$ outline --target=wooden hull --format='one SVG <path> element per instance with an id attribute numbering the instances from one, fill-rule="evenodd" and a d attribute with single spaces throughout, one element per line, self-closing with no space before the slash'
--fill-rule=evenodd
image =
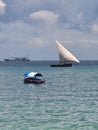
<path id="1" fill-rule="evenodd" d="M 24 83 L 29 83 L 40 84 L 45 83 L 45 80 L 36 79 L 28 78 L 24 78 Z"/>
<path id="2" fill-rule="evenodd" d="M 72 64 L 70 63 L 68 64 L 51 64 L 50 67 L 72 67 Z"/>

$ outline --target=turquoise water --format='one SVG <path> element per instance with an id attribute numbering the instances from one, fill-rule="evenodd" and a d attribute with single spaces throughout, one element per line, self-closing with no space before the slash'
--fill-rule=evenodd
<path id="1" fill-rule="evenodd" d="M 98 130 L 98 65 L 95 64 L 91 65 L 87 64 L 89 65 L 75 65 L 71 68 L 52 68 L 48 66 L 22 66 L 24 65 L 18 66 L 0 66 L 0 130 Z M 24 84 L 23 81 L 22 77 L 25 71 L 35 71 L 39 72 L 43 74 L 46 80 L 46 83 L 41 85 L 28 84 Z"/>

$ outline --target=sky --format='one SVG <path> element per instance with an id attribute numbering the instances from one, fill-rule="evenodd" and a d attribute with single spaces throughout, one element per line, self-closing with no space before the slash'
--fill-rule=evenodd
<path id="1" fill-rule="evenodd" d="M 80 60 L 98 60 L 98 0 L 0 0 L 0 60 L 3 60 L 4 58 L 15 57 L 22 57 L 27 56 L 32 60 L 58 60 L 58 54 L 56 44 L 56 40 L 60 41 L 64 46 L 68 49 Z"/>

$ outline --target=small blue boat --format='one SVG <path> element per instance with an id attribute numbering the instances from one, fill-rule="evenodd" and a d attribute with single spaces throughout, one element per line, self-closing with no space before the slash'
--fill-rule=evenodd
<path id="1" fill-rule="evenodd" d="M 42 74 L 41 73 L 33 72 L 25 72 L 23 77 L 24 81 L 24 83 L 31 83 L 38 84 L 45 83 L 45 79 L 44 79 Z"/>

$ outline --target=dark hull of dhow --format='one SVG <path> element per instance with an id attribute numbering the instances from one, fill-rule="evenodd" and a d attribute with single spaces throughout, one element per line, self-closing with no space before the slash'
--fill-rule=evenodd
<path id="1" fill-rule="evenodd" d="M 72 67 L 72 64 L 70 63 L 68 64 L 51 64 L 50 67 Z"/>

